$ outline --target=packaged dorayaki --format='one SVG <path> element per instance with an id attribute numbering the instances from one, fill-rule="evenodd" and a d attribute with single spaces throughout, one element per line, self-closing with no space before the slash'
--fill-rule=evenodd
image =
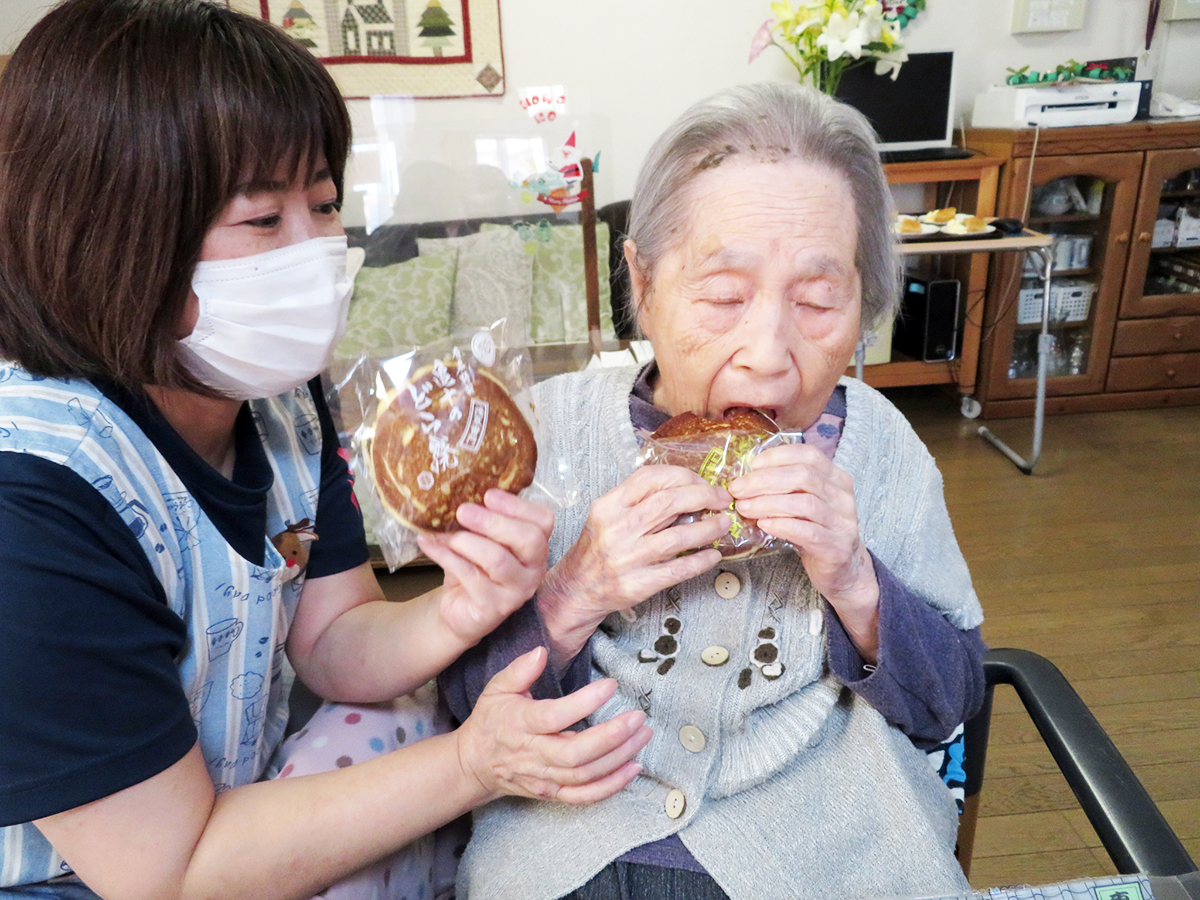
<path id="1" fill-rule="evenodd" d="M 487 328 L 469 329 L 394 357 L 360 360 L 353 374 L 363 418 L 352 440 L 360 501 L 375 508 L 363 512 L 374 521 L 375 538 L 392 570 L 417 556 L 416 533 L 457 531 L 456 511 L 462 503 L 481 503 L 488 489 L 495 487 L 555 506 L 568 505 L 574 495 L 560 475 L 550 484 L 537 481 L 538 423 L 531 400 L 532 366 L 527 348 L 504 342 L 504 319 Z"/>
<path id="2" fill-rule="evenodd" d="M 766 449 L 781 444 L 803 442 L 803 432 L 782 432 L 771 418 L 758 410 L 742 408 L 729 411 L 723 420 L 708 419 L 689 412 L 671 418 L 646 437 L 639 454 L 639 465 L 660 464 L 681 466 L 697 473 L 712 485 L 725 488 L 736 478 L 749 472 L 753 459 Z M 769 535 L 737 513 L 732 504 L 727 512 L 731 520 L 729 531 L 712 545 L 727 559 L 740 559 L 776 552 L 791 547 L 787 542 Z M 715 513 L 711 510 L 683 515 L 673 524 L 684 524 Z"/>

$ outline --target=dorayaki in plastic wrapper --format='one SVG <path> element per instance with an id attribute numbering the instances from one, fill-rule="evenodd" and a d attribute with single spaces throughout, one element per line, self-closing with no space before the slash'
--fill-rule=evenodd
<path id="1" fill-rule="evenodd" d="M 484 368 L 473 369 L 453 358 L 439 359 L 415 372 L 403 386 L 392 390 L 381 400 L 369 446 L 372 480 L 383 509 L 405 526 L 421 531 L 441 532 L 457 529 L 456 510 L 463 503 L 481 503 L 488 489 L 497 488 L 518 493 L 533 482 L 538 452 L 532 430 L 505 387 Z"/>
<path id="2" fill-rule="evenodd" d="M 647 437 L 639 453 L 639 463 L 675 465 L 694 471 L 711 484 L 725 489 L 736 478 L 750 471 L 753 459 L 765 449 L 779 444 L 801 442 L 804 436 L 799 432 L 782 432 L 770 417 L 756 409 L 736 408 L 728 411 L 723 420 L 710 419 L 688 412 L 672 417 Z M 741 559 L 780 551 L 790 546 L 787 542 L 771 536 L 740 515 L 732 504 L 726 512 L 731 520 L 729 531 L 713 544 L 725 559 Z M 716 513 L 711 510 L 683 515 L 673 524 L 683 524 Z"/>
<path id="3" fill-rule="evenodd" d="M 361 360 L 354 375 L 364 418 L 353 439 L 355 471 L 366 517 L 373 522 L 374 535 L 390 567 L 400 566 L 417 556 L 416 534 L 458 530 L 457 509 L 464 503 L 482 504 L 487 490 L 497 488 L 554 505 L 567 505 L 573 497 L 564 483 L 544 484 L 536 481 L 538 454 L 534 414 L 530 397 L 532 370 L 527 349 L 503 343 L 503 321 L 491 327 L 462 333 L 391 358 Z"/>

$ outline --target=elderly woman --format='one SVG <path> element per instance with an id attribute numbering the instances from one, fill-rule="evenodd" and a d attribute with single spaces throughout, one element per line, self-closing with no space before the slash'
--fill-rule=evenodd
<path id="1" fill-rule="evenodd" d="M 626 252 L 638 322 L 657 358 L 646 368 L 575 373 L 539 385 L 538 406 L 554 435 L 542 459 L 569 459 L 583 487 L 583 501 L 558 516 L 550 547 L 552 568 L 535 598 L 442 679 L 456 714 L 465 716 L 488 676 L 519 652 L 545 642 L 555 675 L 536 686 L 551 697 L 596 677 L 615 677 L 621 689 L 591 720 L 642 708 L 656 734 L 638 758 L 643 771 L 626 790 L 590 808 L 505 799 L 480 812 L 459 876 L 459 895 L 467 900 L 638 897 L 864 897 L 950 894 L 967 888 L 955 859 L 956 805 L 924 753 L 980 707 L 983 687 L 979 606 L 948 518 L 935 462 L 898 411 L 876 391 L 843 375 L 861 334 L 894 315 L 898 294 L 889 193 L 865 119 L 849 108 L 801 87 L 762 84 L 725 91 L 689 109 L 652 147 L 635 187 Z M 721 490 L 681 467 L 636 465 L 640 436 L 684 410 L 719 419 L 733 407 L 757 407 L 806 439 L 761 453 L 749 473 Z M 727 515 L 679 518 L 697 510 L 723 511 L 733 501 L 738 512 L 795 549 L 742 561 L 723 560 L 711 545 L 729 525 Z"/>

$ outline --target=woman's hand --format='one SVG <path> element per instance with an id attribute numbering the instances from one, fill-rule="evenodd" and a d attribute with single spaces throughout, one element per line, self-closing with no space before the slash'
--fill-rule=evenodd
<path id="1" fill-rule="evenodd" d="M 633 758 L 653 736 L 642 711 L 630 711 L 580 732 L 564 730 L 595 712 L 614 695 L 617 685 L 611 678 L 594 682 L 563 698 L 537 701 L 530 698 L 529 690 L 546 666 L 547 650 L 540 647 L 518 658 L 494 676 L 484 690 L 470 715 L 457 732 L 460 764 L 467 775 L 476 780 L 491 798 L 507 795 L 584 804 L 607 798 L 628 785 L 642 769 Z"/>
<path id="2" fill-rule="evenodd" d="M 538 594 L 539 609 L 551 640 L 551 662 L 560 671 L 579 651 L 602 620 L 611 612 L 629 609 L 658 592 L 704 572 L 719 562 L 719 552 L 709 546 L 730 527 L 727 515 L 708 516 L 692 523 L 673 525 L 680 515 L 705 510 L 722 511 L 731 504 L 729 492 L 711 485 L 695 473 L 677 466 L 651 465 L 637 469 L 628 479 L 594 502 L 578 541 L 549 572 Z"/>
<path id="3" fill-rule="evenodd" d="M 527 501 L 499 489 L 491 489 L 485 495 L 483 504 L 462 504 L 457 511 L 457 520 L 464 530 L 442 534 L 420 534 L 417 543 L 423 553 L 442 568 L 445 574 L 438 610 L 446 626 L 469 646 L 475 644 L 536 593 L 546 573 L 548 542 L 554 523 L 553 512 L 543 505 Z"/>
<path id="4" fill-rule="evenodd" d="M 879 589 L 871 557 L 860 537 L 852 477 L 816 448 L 802 443 L 775 447 L 763 452 L 753 462 L 751 472 L 731 482 L 729 488 L 741 516 L 755 521 L 762 530 L 795 546 L 814 587 L 831 603 L 863 657 L 873 662 L 878 648 L 878 611 Z"/>

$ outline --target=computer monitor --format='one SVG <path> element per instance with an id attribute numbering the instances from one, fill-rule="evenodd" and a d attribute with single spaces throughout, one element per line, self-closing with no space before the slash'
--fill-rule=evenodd
<path id="1" fill-rule="evenodd" d="M 935 149 L 952 147 L 955 98 L 954 56 L 952 51 L 912 53 L 902 66 L 896 80 L 892 81 L 889 75 L 875 75 L 873 62 L 869 60 L 843 73 L 836 96 L 864 114 L 878 134 L 877 148 L 886 156 L 900 150 L 906 155 L 915 155 L 911 151 L 933 150 L 931 156 L 941 155 Z"/>

